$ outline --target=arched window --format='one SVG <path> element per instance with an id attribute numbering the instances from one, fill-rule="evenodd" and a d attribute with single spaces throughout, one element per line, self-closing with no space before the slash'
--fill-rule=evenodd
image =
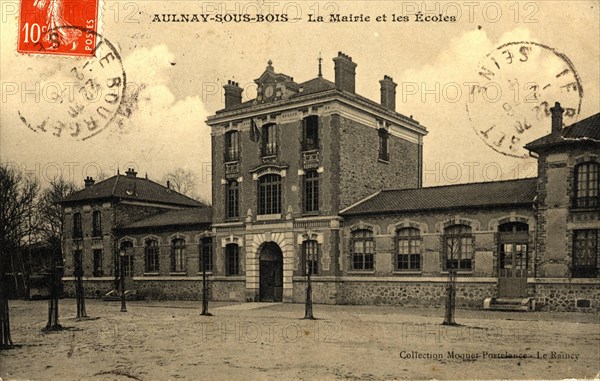
<path id="1" fill-rule="evenodd" d="M 172 240 L 171 251 L 171 272 L 185 272 L 185 240 L 180 238 L 176 238 Z"/>
<path id="2" fill-rule="evenodd" d="M 575 169 L 575 184 L 574 207 L 583 208 L 596 208 L 600 205 L 599 200 L 599 164 L 596 162 L 587 162 L 576 165 Z"/>
<path id="3" fill-rule="evenodd" d="M 82 222 L 82 218 L 81 213 L 77 212 L 73 214 L 73 238 L 78 239 L 84 238 L 83 237 Z"/>
<path id="4" fill-rule="evenodd" d="M 318 116 L 312 115 L 303 119 L 303 132 L 302 149 L 305 151 L 311 150 L 315 150 L 319 148 L 319 136 L 318 125 L 319 121 Z"/>
<path id="5" fill-rule="evenodd" d="M 204 271 L 209 272 L 213 272 L 213 258 L 212 241 L 212 237 L 206 237 L 201 239 L 200 247 L 199 254 L 200 252 L 199 265 L 199 271 L 202 272 Z"/>
<path id="6" fill-rule="evenodd" d="M 154 239 L 150 239 L 145 242 L 145 273 L 158 273 L 160 269 L 159 264 L 159 246 L 157 240 Z"/>
<path id="7" fill-rule="evenodd" d="M 303 263 L 303 275 L 318 275 L 318 244 L 316 240 L 307 240 L 302 243 Z"/>
<path id="8" fill-rule="evenodd" d="M 278 154 L 277 137 L 277 124 L 268 124 L 262 127 L 262 156 L 273 156 Z"/>
<path id="9" fill-rule="evenodd" d="M 101 237 L 102 235 L 102 223 L 101 212 L 97 210 L 93 212 L 92 217 L 92 223 L 93 221 L 92 231 L 93 237 Z"/>
<path id="10" fill-rule="evenodd" d="M 233 219 L 239 217 L 239 183 L 235 180 L 229 180 L 226 185 L 226 217 Z"/>
<path id="11" fill-rule="evenodd" d="M 239 275 L 240 269 L 239 246 L 236 244 L 227 244 L 225 248 L 226 275 Z"/>
<path id="12" fill-rule="evenodd" d="M 123 266 L 123 273 L 125 277 L 129 277 L 133 276 L 133 267 L 134 269 L 133 260 L 134 256 L 133 255 L 133 243 L 130 241 L 123 241 L 120 246 L 121 250 L 124 250 L 124 255 L 121 262 Z"/>
<path id="13" fill-rule="evenodd" d="M 499 276 L 508 278 L 523 277 L 527 277 L 528 257 L 528 244 L 529 240 L 528 231 L 529 229 L 528 224 L 520 222 L 512 222 L 499 225 L 498 230 L 498 256 Z"/>
<path id="14" fill-rule="evenodd" d="M 397 246 L 396 269 L 401 271 L 404 270 L 421 270 L 421 238 L 419 229 L 413 228 L 403 228 L 398 230 L 397 231 Z"/>
<path id="15" fill-rule="evenodd" d="M 471 231 L 471 227 L 466 225 L 452 225 L 444 228 L 444 249 L 446 257 L 445 266 L 446 270 L 472 270 L 473 243 L 473 237 Z"/>
<path id="16" fill-rule="evenodd" d="M 352 232 L 350 248 L 352 252 L 352 270 L 370 270 L 374 269 L 374 242 L 372 230 L 363 229 Z"/>
<path id="17" fill-rule="evenodd" d="M 230 131 L 225 134 L 225 160 L 226 162 L 239 160 L 239 131 Z"/>
<path id="18" fill-rule="evenodd" d="M 258 182 L 258 214 L 261 215 L 277 214 L 281 213 L 281 176 L 274 174 L 270 174 L 261 177 Z"/>

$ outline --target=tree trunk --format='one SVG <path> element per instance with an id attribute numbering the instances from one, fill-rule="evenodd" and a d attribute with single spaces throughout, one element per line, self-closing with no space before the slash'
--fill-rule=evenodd
<path id="1" fill-rule="evenodd" d="M 449 280 L 446 287 L 446 295 L 445 316 L 444 320 L 443 325 L 457 325 L 454 318 L 455 314 L 455 309 L 456 287 L 456 271 L 451 269 L 449 272 Z"/>
<path id="2" fill-rule="evenodd" d="M 48 307 L 48 319 L 47 324 L 44 330 L 49 331 L 60 330 L 63 328 L 59 323 L 59 306 L 58 283 L 58 272 L 56 260 L 56 253 L 53 247 L 51 269 L 50 292 L 50 297 Z"/>
<path id="3" fill-rule="evenodd" d="M 6 280 L 3 274 L 0 278 L 0 349 L 8 349 L 13 347 L 13 343 L 12 341 L 10 327 L 9 308 L 9 304 L 6 286 Z"/>
<path id="4" fill-rule="evenodd" d="M 81 276 L 77 276 L 76 281 L 76 290 L 77 312 L 77 318 L 83 318 L 88 317 L 86 312 L 85 303 L 85 298 L 83 281 Z"/>
<path id="5" fill-rule="evenodd" d="M 208 291 L 208 285 L 206 271 L 205 267 L 206 265 L 206 261 L 202 261 L 203 271 L 203 281 L 202 302 L 202 310 L 201 315 L 206 316 L 212 316 L 212 315 L 208 310 L 208 298 L 209 300 Z"/>
<path id="6" fill-rule="evenodd" d="M 312 285 L 311 283 L 310 272 L 307 277 L 306 297 L 305 302 L 305 314 L 304 319 L 314 319 L 313 313 L 312 298 Z M 312 272 L 312 269 L 308 270 Z"/>

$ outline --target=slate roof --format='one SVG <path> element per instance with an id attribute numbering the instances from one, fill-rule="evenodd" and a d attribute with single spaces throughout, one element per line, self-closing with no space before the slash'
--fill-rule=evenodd
<path id="1" fill-rule="evenodd" d="M 171 226 L 192 225 L 200 225 L 204 224 L 209 225 L 212 220 L 212 207 L 202 207 L 200 208 L 188 208 L 169 211 L 155 215 L 121 226 L 120 229 L 129 229 L 146 228 Z"/>
<path id="2" fill-rule="evenodd" d="M 541 148 L 563 143 L 591 142 L 600 143 L 600 113 L 598 113 L 564 128 L 559 131 L 551 133 L 529 143 L 524 147 L 527 149 L 536 152 Z"/>
<path id="3" fill-rule="evenodd" d="M 61 204 L 67 204 L 87 200 L 116 198 L 121 199 L 156 202 L 166 204 L 182 206 L 197 207 L 205 206 L 204 204 L 148 179 L 139 177 L 134 177 L 118 174 L 114 176 L 74 193 L 61 201 Z"/>
<path id="4" fill-rule="evenodd" d="M 342 211 L 341 215 L 372 214 L 412 212 L 465 208 L 494 207 L 530 204 L 534 202 L 537 192 L 537 178 L 522 179 L 502 181 L 473 183 L 400 190 L 383 190 Z"/>

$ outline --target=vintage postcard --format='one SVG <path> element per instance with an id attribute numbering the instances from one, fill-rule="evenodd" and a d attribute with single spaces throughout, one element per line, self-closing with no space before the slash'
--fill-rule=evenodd
<path id="1" fill-rule="evenodd" d="M 545 1 L 295 1 L 1 0 L 0 181 L 0 380 L 201 380 L 596 379 L 600 378 L 600 8 L 599 0 Z"/>

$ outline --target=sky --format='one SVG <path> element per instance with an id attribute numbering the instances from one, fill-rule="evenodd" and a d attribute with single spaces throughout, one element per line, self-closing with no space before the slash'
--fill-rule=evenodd
<path id="1" fill-rule="evenodd" d="M 600 1 L 577 1 L 416 2 L 301 1 L 221 2 L 183 1 L 101 1 L 100 34 L 114 45 L 122 58 L 122 67 L 127 77 L 127 98 L 132 110 L 128 117 L 115 118 L 101 133 L 83 141 L 64 135 L 57 137 L 48 131 L 33 132 L 20 118 L 59 118 L 62 111 L 49 101 L 52 85 L 68 83 L 71 67 L 85 63 L 86 58 L 31 55 L 16 53 L 19 25 L 19 2 L 2 0 L 1 5 L 1 69 L 2 95 L 0 123 L 0 160 L 39 176 L 43 183 L 58 174 L 82 184 L 85 176 L 111 175 L 130 167 L 159 182 L 167 172 L 180 167 L 197 173 L 197 193 L 204 198 L 210 198 L 210 132 L 204 120 L 223 107 L 222 85 L 231 79 L 244 88 L 244 101 L 255 97 L 254 80 L 262 74 L 270 58 L 276 71 L 292 76 L 297 83 L 317 76 L 319 54 L 323 59 L 323 77 L 334 80 L 333 61 L 339 50 L 351 56 L 356 64 L 356 92 L 378 102 L 380 79 L 389 74 L 398 83 L 397 111 L 418 120 L 429 132 L 424 141 L 424 186 L 536 176 L 535 160 L 522 147 L 526 142 L 550 132 L 550 120 L 544 110 L 558 101 L 578 111 L 564 120 L 568 124 L 600 112 Z M 279 22 L 152 22 L 164 14 L 194 14 L 225 18 L 240 14 L 288 18 Z M 309 22 L 309 14 L 329 20 L 331 14 L 371 17 L 369 22 Z M 494 69 L 492 77 L 481 76 L 482 67 Z M 416 21 L 417 17 L 446 21 Z M 559 76 L 566 66 L 573 70 Z M 387 21 L 376 21 L 385 14 Z"/>

